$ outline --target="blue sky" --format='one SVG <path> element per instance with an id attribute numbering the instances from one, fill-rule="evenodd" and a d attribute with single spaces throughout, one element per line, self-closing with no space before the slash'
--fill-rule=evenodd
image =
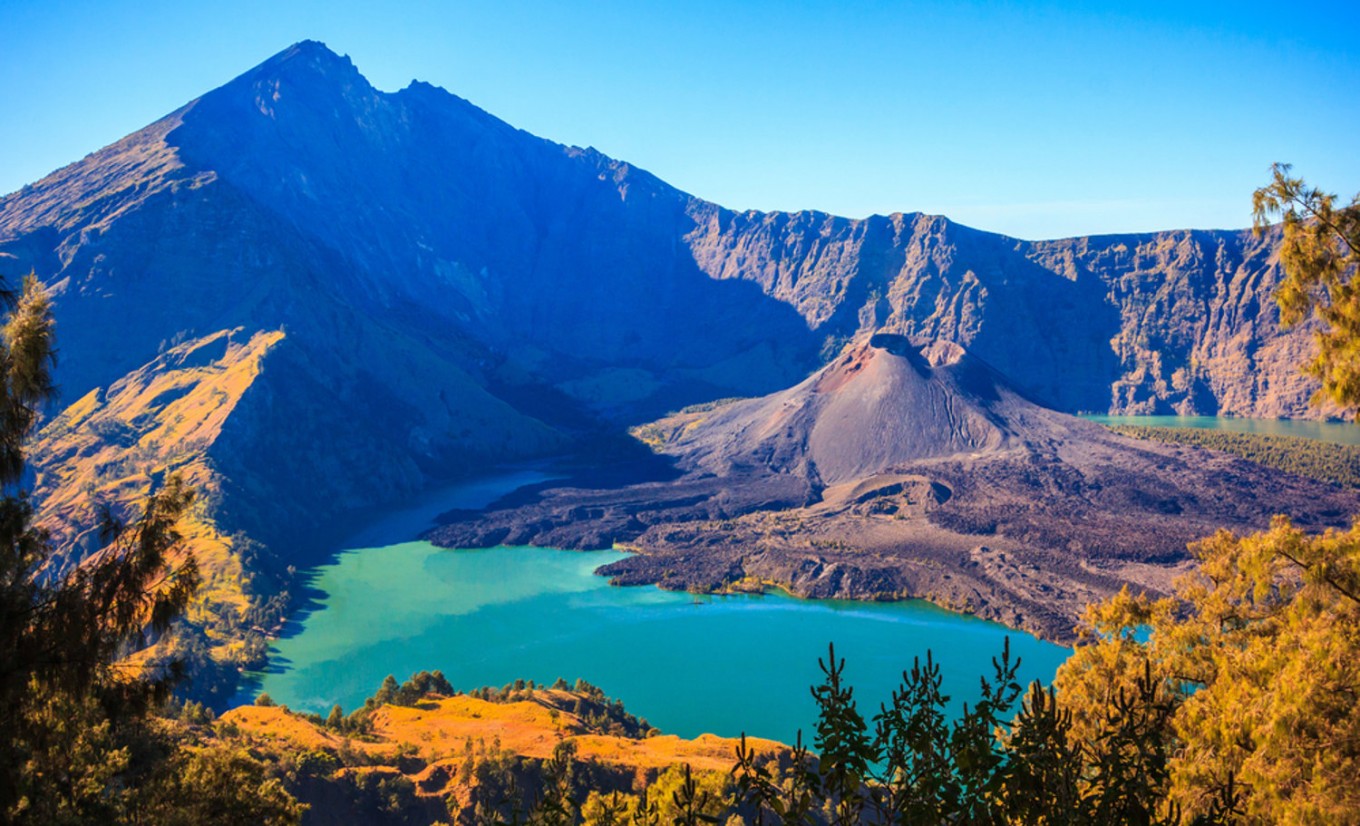
<path id="1" fill-rule="evenodd" d="M 1191 227 L 1236 227 L 1248 224 L 1250 192 L 1265 181 L 1272 161 L 1289 161 L 1311 182 L 1349 197 L 1360 189 L 1360 2 L 1229 3 L 773 2 L 433 2 L 403 4 L 328 2 L 98 2 L 94 0 L 0 0 L 0 192 L 8 192 L 131 132 L 301 39 L 318 39 L 351 58 L 376 87 L 394 91 L 416 78 L 444 87 L 519 127 L 554 140 L 596 148 L 645 168 L 684 190 L 736 209 L 818 209 L 849 216 L 920 210 L 1025 238 Z"/>

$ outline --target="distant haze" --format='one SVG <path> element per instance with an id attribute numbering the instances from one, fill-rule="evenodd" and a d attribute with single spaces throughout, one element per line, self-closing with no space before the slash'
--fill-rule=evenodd
<path id="1" fill-rule="evenodd" d="M 1187 227 L 1230 228 L 1247 225 L 1249 197 L 1273 161 L 1290 161 L 1309 180 L 1346 196 L 1360 189 L 1360 111 L 1353 99 L 1360 72 L 1352 35 L 1360 22 L 1360 3 L 1118 4 L 1103 12 L 1090 4 L 769 2 L 657 4 L 428 3 L 393 12 L 380 5 L 338 2 L 195 4 L 10 0 L 0 5 L 0 78 L 0 193 L 8 193 L 154 120 L 292 42 L 314 37 L 353 57 L 380 89 L 397 90 L 415 77 L 434 83 L 533 133 L 627 159 L 681 188 L 737 209 L 816 209 L 851 217 L 919 210 L 1027 239 Z"/>

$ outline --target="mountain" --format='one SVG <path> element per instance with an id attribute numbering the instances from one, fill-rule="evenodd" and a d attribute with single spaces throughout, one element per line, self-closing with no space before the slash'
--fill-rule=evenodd
<path id="1" fill-rule="evenodd" d="M 301 43 L 147 128 L 0 201 L 0 236 L 9 274 L 33 267 L 58 290 L 66 339 L 122 318 L 125 347 L 100 349 L 62 369 L 69 394 L 76 397 L 149 361 L 166 338 L 240 319 L 337 324 L 345 308 L 411 326 L 423 320 L 439 340 L 464 339 L 504 360 L 505 378 L 548 375 L 571 396 L 611 411 L 645 399 L 645 411 L 754 382 L 769 390 L 804 372 L 828 337 L 847 339 L 863 329 L 958 342 L 991 363 L 1039 402 L 1064 410 L 1310 415 L 1307 384 L 1294 369 L 1309 343 L 1305 330 L 1282 335 L 1268 293 L 1278 279 L 1272 240 L 1243 232 L 1181 232 L 1028 242 L 962 227 L 941 217 L 913 214 L 850 220 L 817 213 L 735 213 L 687 195 L 621 161 L 529 136 L 439 89 L 417 82 L 391 95 L 374 90 L 349 62 L 316 43 Z"/>
<path id="2" fill-rule="evenodd" d="M 1259 529 L 1274 512 L 1290 513 L 1304 526 L 1342 525 L 1356 506 L 1355 493 L 1215 452 L 1129 440 L 1084 420 L 1036 405 L 1014 389 L 1000 373 L 953 342 L 934 341 L 919 347 L 903 336 L 879 333 L 852 343 L 838 358 L 793 387 L 762 397 L 698 406 L 635 429 L 635 436 L 672 460 L 679 478 L 626 485 L 548 484 L 531 496 L 513 496 L 486 512 L 448 512 L 428 537 L 449 547 L 537 544 L 584 549 L 624 545 L 641 553 L 600 569 L 619 583 L 718 591 L 762 589 L 771 583 L 804 597 L 873 599 L 925 598 L 1066 643 L 1087 606 L 1127 586 L 1160 593 L 1189 562 L 1186 544 L 1222 529 Z"/>
<path id="3" fill-rule="evenodd" d="M 810 485 L 824 487 L 855 481 L 903 463 L 962 454 L 999 452 L 1020 439 L 1018 408 L 1034 408 L 1003 386 L 998 377 L 953 342 L 936 341 L 919 352 L 907 338 L 878 333 L 792 388 L 763 398 L 737 401 L 710 411 L 672 416 L 639 432 L 644 439 L 680 456 L 679 466 L 726 478 L 742 467 L 767 466 L 781 472 L 793 471 L 807 478 Z"/>
<path id="4" fill-rule="evenodd" d="M 91 494 L 125 508 L 168 470 L 185 469 L 205 493 L 193 537 L 209 566 L 215 614 L 241 627 L 267 626 L 278 614 L 256 610 L 287 588 L 287 566 L 314 558 L 355 510 L 399 500 L 437 480 L 532 456 L 618 452 L 623 430 L 687 405 L 783 392 L 873 334 L 957 344 L 1025 398 L 1059 410 L 1309 416 L 1310 385 L 1295 369 L 1310 347 L 1308 330 L 1281 331 L 1270 293 L 1279 278 L 1274 235 L 1195 231 L 1029 242 L 962 227 L 936 215 L 900 214 L 852 220 L 816 213 L 733 212 L 678 191 L 644 171 L 591 150 L 558 145 L 515 129 L 454 95 L 418 81 L 393 94 L 376 91 L 349 62 L 318 43 L 304 41 L 134 134 L 0 200 L 0 274 L 11 280 L 33 269 L 55 298 L 63 403 L 38 438 L 36 493 L 58 535 L 79 537 L 76 503 Z M 819 474 L 856 474 L 896 450 L 881 439 L 824 455 L 816 444 L 807 459 Z M 1010 444 L 1016 437 L 984 417 L 934 432 L 952 447 Z M 806 500 L 813 477 L 788 476 L 768 501 Z M 857 435 L 824 419 L 819 446 Z M 78 560 L 89 544 L 71 541 L 67 562 Z"/>

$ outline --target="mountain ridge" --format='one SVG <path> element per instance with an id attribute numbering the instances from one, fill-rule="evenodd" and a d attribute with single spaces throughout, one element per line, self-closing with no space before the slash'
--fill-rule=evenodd
<path id="1" fill-rule="evenodd" d="M 214 143 L 201 109 L 249 110 L 274 123 L 294 96 L 300 79 L 325 81 L 326 100 L 348 102 L 330 113 L 377 123 L 385 105 L 401 107 L 395 122 L 418 117 L 432 99 L 495 138 L 528 141 L 529 151 L 583 162 L 626 203 L 630 192 L 669 203 L 671 240 L 655 247 L 685 245 L 699 271 L 715 281 L 748 281 L 798 313 L 819 348 L 828 339 L 847 339 L 867 323 L 907 335 L 958 339 L 1050 405 L 1069 410 L 1310 416 L 1308 384 L 1291 370 L 1310 346 L 1306 329 L 1280 334 L 1277 313 L 1258 299 L 1279 279 L 1268 239 L 1256 239 L 1245 231 L 1181 231 L 1030 242 L 966 228 L 940 216 L 905 213 L 851 220 L 813 211 L 794 213 L 734 212 L 674 189 L 644 171 L 594 152 L 531 137 L 448 92 L 420 83 L 389 94 L 373 89 L 351 63 L 312 40 L 292 47 L 142 131 L 159 132 L 186 178 L 169 184 L 196 187 L 223 176 L 250 197 L 314 235 L 317 224 L 345 225 L 332 214 L 308 218 L 312 211 L 276 201 L 342 189 L 310 179 L 305 187 L 244 160 L 263 153 L 229 129 Z M 481 244 L 462 238 L 457 256 L 421 255 L 432 233 L 404 239 L 397 259 L 378 260 L 356 242 L 320 237 L 331 250 L 360 259 L 357 269 L 382 274 L 385 281 L 365 280 L 380 300 L 428 299 L 424 285 L 399 296 L 401 272 L 419 273 L 424 281 L 454 286 L 432 305 L 468 317 L 490 314 L 484 294 L 497 271 L 526 267 L 526 261 L 498 261 L 475 247 L 511 249 L 531 244 L 553 246 L 561 240 L 540 226 L 538 233 L 505 231 Z M 1099 324 L 1077 336 L 1059 336 L 1046 352 L 1030 352 L 1023 361 L 995 343 L 991 329 L 1018 325 L 1016 332 L 1044 332 L 1046 315 L 1080 316 L 1076 309 L 1094 310 Z M 49 210 L 32 194 L 0 201 L 0 223 L 7 235 L 30 235 Z M 1161 301 L 1169 288 L 1208 319 L 1149 319 L 1146 304 Z M 1157 286 L 1157 276 L 1213 258 L 1218 269 Z M 1242 317 L 1259 327 L 1246 342 L 1236 343 L 1224 324 Z M 78 212 L 52 224 L 57 228 L 101 222 Z M 152 169 L 160 175 L 137 191 L 154 194 L 165 188 L 163 169 Z M 532 317 L 532 309 L 520 304 L 493 315 Z M 1254 371 L 1273 379 L 1243 387 L 1242 373 Z M 1120 270 L 1118 281 L 1101 283 L 1096 270 Z M 485 197 L 485 183 L 468 193 L 476 200 Z M 401 174 L 384 177 L 410 189 Z M 475 335 L 496 338 L 484 323 Z M 781 380 L 800 371 L 786 363 Z M 151 153 L 147 163 L 165 162 L 162 153 Z M 794 355 L 802 371 L 816 365 Z M 989 311 L 996 301 L 1006 304 L 1005 313 Z M 1060 378 L 1051 365 L 1072 366 Z M 13 210 L 21 200 L 40 209 Z M 6 221 L 6 212 L 19 212 L 20 221 Z M 354 212 L 372 227 L 371 213 Z M 1246 290 L 1230 289 L 1245 276 Z M 1032 342 L 1046 337 L 1007 335 Z M 428 127 L 448 127 L 447 117 Z M 576 335 L 583 325 L 566 325 Z"/>

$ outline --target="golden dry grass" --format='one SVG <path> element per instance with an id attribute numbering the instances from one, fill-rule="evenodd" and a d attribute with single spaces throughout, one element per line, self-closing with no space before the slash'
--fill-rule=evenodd
<path id="1" fill-rule="evenodd" d="M 410 776 L 419 785 L 435 766 L 447 766 L 463 753 L 468 742 L 498 743 L 501 748 L 520 756 L 541 759 L 551 757 L 558 742 L 569 741 L 576 746 L 577 759 L 610 765 L 640 775 L 652 775 L 673 765 L 688 763 L 696 771 L 726 772 L 732 767 L 738 740 L 706 734 L 692 740 L 666 734 L 640 739 L 591 732 L 574 714 L 550 708 L 575 697 L 570 691 L 534 691 L 532 700 L 498 703 L 467 696 L 428 699 L 418 707 L 384 705 L 373 713 L 373 738 L 348 740 L 349 747 L 376 759 L 393 758 L 400 753 L 418 754 L 424 765 Z M 244 706 L 229 711 L 221 718 L 252 738 L 304 749 L 338 750 L 347 739 L 281 707 Z M 788 750 L 784 744 L 748 737 L 748 747 L 771 754 Z"/>
<path id="2" fill-rule="evenodd" d="M 109 505 L 116 513 L 135 514 L 155 483 L 169 473 L 178 471 L 197 492 L 200 500 L 180 526 L 184 549 L 196 557 L 203 580 L 196 605 L 190 608 L 190 617 L 205 610 L 246 612 L 249 603 L 241 587 L 243 570 L 229 540 L 208 515 L 203 501 L 220 496 L 221 482 L 206 455 L 232 411 L 259 374 L 264 356 L 284 337 L 282 331 L 261 331 L 247 337 L 238 330 L 222 330 L 170 349 L 149 364 L 108 387 L 94 390 L 74 402 L 41 429 L 30 452 L 36 459 L 35 500 L 41 503 L 38 521 L 62 548 L 90 547 L 98 523 L 95 502 Z M 223 656 L 240 641 L 223 641 L 220 646 Z"/>

